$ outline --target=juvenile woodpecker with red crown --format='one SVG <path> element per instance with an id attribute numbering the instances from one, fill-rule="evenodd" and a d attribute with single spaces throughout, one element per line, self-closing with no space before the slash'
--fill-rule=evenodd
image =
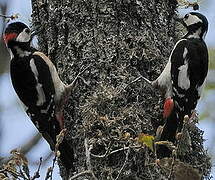
<path id="1" fill-rule="evenodd" d="M 176 43 L 172 51 L 167 64 L 165 68 L 159 77 L 154 81 L 150 81 L 143 77 L 143 79 L 149 83 L 154 87 L 158 88 L 164 92 L 165 101 L 164 104 L 164 111 L 163 116 L 166 121 L 161 136 L 161 140 L 167 140 L 175 143 L 176 132 L 182 130 L 184 116 L 187 115 L 190 117 L 192 113 L 195 109 L 203 88 L 208 71 L 208 51 L 204 39 L 208 29 L 208 22 L 205 16 L 196 12 L 192 12 L 185 15 L 180 21 L 185 27 L 188 31 L 186 35 Z"/>
<path id="2" fill-rule="evenodd" d="M 13 86 L 18 96 L 25 108 L 26 112 L 34 124 L 42 135 L 50 145 L 51 149 L 55 151 L 56 137 L 64 127 L 63 108 L 73 88 L 78 77 L 83 71 L 79 73 L 73 82 L 69 85 L 65 85 L 60 79 L 54 65 L 46 55 L 31 47 L 31 31 L 28 26 L 21 22 L 14 22 L 7 26 L 4 33 L 4 41 L 11 54 L 10 73 Z M 73 160 L 74 162 L 74 153 L 70 143 L 64 138 L 63 142 L 59 145 L 60 158 L 66 169 L 74 171 Z"/>

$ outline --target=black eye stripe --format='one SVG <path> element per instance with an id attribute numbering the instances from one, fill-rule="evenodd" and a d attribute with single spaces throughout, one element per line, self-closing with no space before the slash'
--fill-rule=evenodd
<path id="1" fill-rule="evenodd" d="M 26 28 L 24 30 L 28 35 L 30 33 L 30 29 Z"/>

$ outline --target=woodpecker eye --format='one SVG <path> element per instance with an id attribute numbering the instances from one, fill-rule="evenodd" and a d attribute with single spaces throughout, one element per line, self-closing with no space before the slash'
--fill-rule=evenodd
<path id="1" fill-rule="evenodd" d="M 188 19 L 189 15 L 190 14 L 186 14 L 184 17 L 184 19 Z"/>
<path id="2" fill-rule="evenodd" d="M 25 31 L 28 35 L 30 33 L 30 29 L 26 28 L 25 27 L 24 33 Z"/>

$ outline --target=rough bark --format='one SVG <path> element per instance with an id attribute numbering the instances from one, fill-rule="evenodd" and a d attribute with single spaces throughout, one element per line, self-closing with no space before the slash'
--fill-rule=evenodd
<path id="1" fill-rule="evenodd" d="M 173 19 L 177 4 L 175 0 L 63 0 L 52 0 L 45 2 L 37 0 L 32 0 L 33 12 L 33 29 L 42 31 L 38 36 L 40 50 L 48 54 L 51 59 L 57 66 L 59 74 L 64 82 L 71 82 L 82 66 L 91 65 L 90 69 L 84 73 L 72 95 L 65 110 L 66 120 L 66 127 L 69 133 L 66 138 L 72 139 L 76 157 L 75 165 L 78 173 L 86 171 L 85 175 L 81 174 L 75 179 L 81 179 L 85 176 L 100 179 L 166 179 L 170 176 L 178 176 L 170 171 L 166 171 L 154 163 L 156 159 L 155 154 L 146 147 L 139 148 L 135 139 L 140 133 L 154 135 L 158 126 L 163 123 L 161 110 L 163 102 L 162 97 L 145 83 L 140 81 L 129 84 L 141 74 L 153 80 L 161 73 L 167 61 L 171 51 L 177 39 L 176 30 L 176 25 Z M 190 131 L 192 143 L 192 151 L 180 157 L 181 161 L 189 164 L 198 170 L 203 177 L 208 177 L 211 166 L 209 158 L 203 146 L 202 132 L 194 124 Z M 61 175 L 64 176 L 63 169 Z"/>
<path id="2" fill-rule="evenodd" d="M 9 55 L 5 46 L 3 42 L 3 39 L 1 35 L 0 38 L 0 51 L 1 49 L 0 54 L 0 74 L 4 73 L 7 68 L 9 60 Z M 7 5 L 4 3 L 0 3 L 0 14 L 4 14 L 2 15 L 6 14 L 7 10 Z M 0 33 L 2 34 L 3 31 L 5 26 L 5 19 L 1 17 L 0 20 Z"/>

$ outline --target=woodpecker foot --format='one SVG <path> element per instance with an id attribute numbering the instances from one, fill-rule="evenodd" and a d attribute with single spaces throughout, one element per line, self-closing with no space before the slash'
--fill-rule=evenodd
<path id="1" fill-rule="evenodd" d="M 163 118 L 165 119 L 169 117 L 174 107 L 174 103 L 172 98 L 170 97 L 169 97 L 165 99 L 164 105 L 163 109 L 164 107 Z"/>
<path id="2" fill-rule="evenodd" d="M 61 112 L 57 112 L 56 114 L 56 118 L 59 123 L 61 129 L 65 128 L 64 127 L 64 118 L 62 110 Z"/>

